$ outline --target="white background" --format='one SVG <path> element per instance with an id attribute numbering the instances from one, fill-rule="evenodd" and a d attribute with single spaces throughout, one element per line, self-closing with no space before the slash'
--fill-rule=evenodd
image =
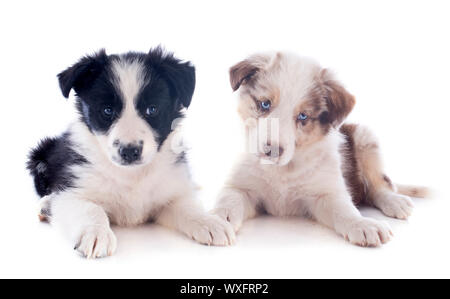
<path id="1" fill-rule="evenodd" d="M 449 109 L 450 49 L 449 36 L 450 22 L 448 1 L 266 1 L 127 1 L 2 1 L 0 5 L 0 93 L 1 99 L 0 122 L 1 138 L 0 277 L 96 277 L 197 278 L 430 277 L 450 277 L 449 191 Z M 281 219 L 266 217 L 249 221 L 238 235 L 237 245 L 227 248 L 214 248 L 198 245 L 176 232 L 154 225 L 123 229 L 114 227 L 119 243 L 117 255 L 103 260 L 86 260 L 78 256 L 64 238 L 48 225 L 39 223 L 36 216 L 37 196 L 25 168 L 26 155 L 41 137 L 61 133 L 75 117 L 72 98 L 65 101 L 58 88 L 56 75 L 83 55 L 105 47 L 108 53 L 119 53 L 129 50 L 144 51 L 161 43 L 182 58 L 191 60 L 197 66 L 197 88 L 185 124 L 187 138 L 192 147 L 191 164 L 195 179 L 203 188 L 198 198 L 210 208 L 241 146 L 241 129 L 236 111 L 236 99 L 230 89 L 227 70 L 230 66 L 256 51 L 287 50 L 314 57 L 325 66 L 335 70 L 342 81 L 358 100 L 350 119 L 370 126 L 378 135 L 382 144 L 388 174 L 397 182 L 428 185 L 435 190 L 435 198 L 415 200 L 416 208 L 409 221 L 391 220 L 371 208 L 363 209 L 363 214 L 389 221 L 396 236 L 391 243 L 376 249 L 358 248 L 347 243 L 330 230 L 304 219 Z"/>

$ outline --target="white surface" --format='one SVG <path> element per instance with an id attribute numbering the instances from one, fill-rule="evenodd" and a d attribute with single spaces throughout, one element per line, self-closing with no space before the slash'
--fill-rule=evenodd
<path id="1" fill-rule="evenodd" d="M 369 4 L 365 1 L 316 1 L 305 4 L 298 1 L 196 1 L 141 1 L 106 1 L 22 2 L 0 3 L 1 49 L 0 76 L 2 101 L 0 115 L 2 143 L 0 159 L 1 170 L 0 277 L 131 277 L 164 278 L 282 278 L 319 277 L 450 277 L 450 224 L 448 195 L 449 143 L 448 133 L 450 46 L 448 35 L 450 25 L 448 1 L 377 1 Z M 236 102 L 229 86 L 227 70 L 234 63 L 255 51 L 283 49 L 314 57 L 335 71 L 358 101 L 350 120 L 369 125 L 379 136 L 385 156 L 387 173 L 397 182 L 423 184 L 433 187 L 437 194 L 434 199 L 415 200 L 416 210 L 408 222 L 388 219 L 373 209 L 364 209 L 363 214 L 390 221 L 395 234 L 393 241 L 381 248 L 367 249 L 352 246 L 326 228 L 304 219 L 279 219 L 267 217 L 249 221 L 239 234 L 237 245 L 227 248 L 211 248 L 199 245 L 179 234 L 154 225 L 131 228 L 114 228 L 119 242 L 117 254 L 111 258 L 87 261 L 77 256 L 63 237 L 48 225 L 39 223 L 36 216 L 37 197 L 33 190 L 32 181 L 24 169 L 26 153 L 42 137 L 62 132 L 75 115 L 71 99 L 65 102 L 59 90 L 55 75 L 84 54 L 105 47 L 110 54 L 130 50 L 144 51 L 160 43 L 183 58 L 192 60 L 197 67 L 197 88 L 186 121 L 186 134 L 192 149 L 190 156 L 194 177 L 203 188 L 200 199 L 210 208 L 241 145 L 240 127 L 235 110 Z"/>

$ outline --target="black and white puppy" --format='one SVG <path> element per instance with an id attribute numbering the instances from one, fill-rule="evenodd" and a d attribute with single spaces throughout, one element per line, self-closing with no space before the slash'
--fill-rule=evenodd
<path id="1" fill-rule="evenodd" d="M 102 257 L 113 254 L 116 248 L 116 238 L 109 223 L 125 226 L 137 225 L 153 220 L 160 224 L 177 229 L 200 243 L 215 245 L 228 245 L 234 241 L 233 227 L 218 217 L 206 213 L 194 199 L 195 187 L 191 180 L 183 152 L 177 152 L 173 147 L 176 125 L 183 114 L 183 109 L 190 105 L 195 85 L 195 68 L 188 62 L 183 62 L 158 47 L 147 54 L 130 52 L 122 55 L 107 55 L 104 50 L 84 58 L 58 75 L 60 86 L 63 94 L 67 99 L 72 88 L 76 94 L 76 107 L 81 116 L 62 136 L 44 139 L 30 154 L 28 168 L 32 174 L 37 192 L 43 198 L 40 217 L 63 229 L 73 242 L 77 250 L 87 257 Z"/>

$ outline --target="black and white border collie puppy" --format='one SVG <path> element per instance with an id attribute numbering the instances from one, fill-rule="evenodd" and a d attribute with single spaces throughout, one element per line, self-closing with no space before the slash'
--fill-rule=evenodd
<path id="1" fill-rule="evenodd" d="M 80 61 L 58 75 L 60 85 L 63 95 L 67 98 L 72 88 L 76 93 L 76 106 L 81 116 L 61 137 L 44 139 L 30 154 L 28 167 L 34 179 L 36 190 L 43 199 L 40 217 L 59 227 L 68 235 L 79 252 L 90 259 L 112 255 L 116 249 L 116 238 L 110 227 L 110 223 L 122 226 L 138 225 L 152 220 L 168 227 L 177 229 L 198 242 L 210 245 L 228 245 L 234 241 L 234 233 L 230 225 L 218 217 L 205 212 L 194 199 L 195 187 L 191 180 L 183 152 L 177 152 L 173 147 L 176 125 L 183 114 L 183 109 L 190 105 L 195 85 L 195 68 L 188 62 L 183 62 L 158 47 L 147 54 L 130 52 L 122 55 L 107 55 L 103 49 L 94 55 L 84 57 Z"/>

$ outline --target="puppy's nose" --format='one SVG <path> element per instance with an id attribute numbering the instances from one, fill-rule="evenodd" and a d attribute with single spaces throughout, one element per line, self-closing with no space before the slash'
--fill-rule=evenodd
<path id="1" fill-rule="evenodd" d="M 125 146 L 121 146 L 118 151 L 122 159 L 126 164 L 130 164 L 140 159 L 142 151 L 142 145 L 139 145 L 129 144 Z"/>
<path id="2" fill-rule="evenodd" d="M 282 156 L 283 152 L 284 152 L 284 148 L 282 147 L 278 147 L 278 152 L 273 151 L 273 149 L 270 145 L 265 152 L 265 155 L 269 157 L 274 157 L 274 158 Z"/>

